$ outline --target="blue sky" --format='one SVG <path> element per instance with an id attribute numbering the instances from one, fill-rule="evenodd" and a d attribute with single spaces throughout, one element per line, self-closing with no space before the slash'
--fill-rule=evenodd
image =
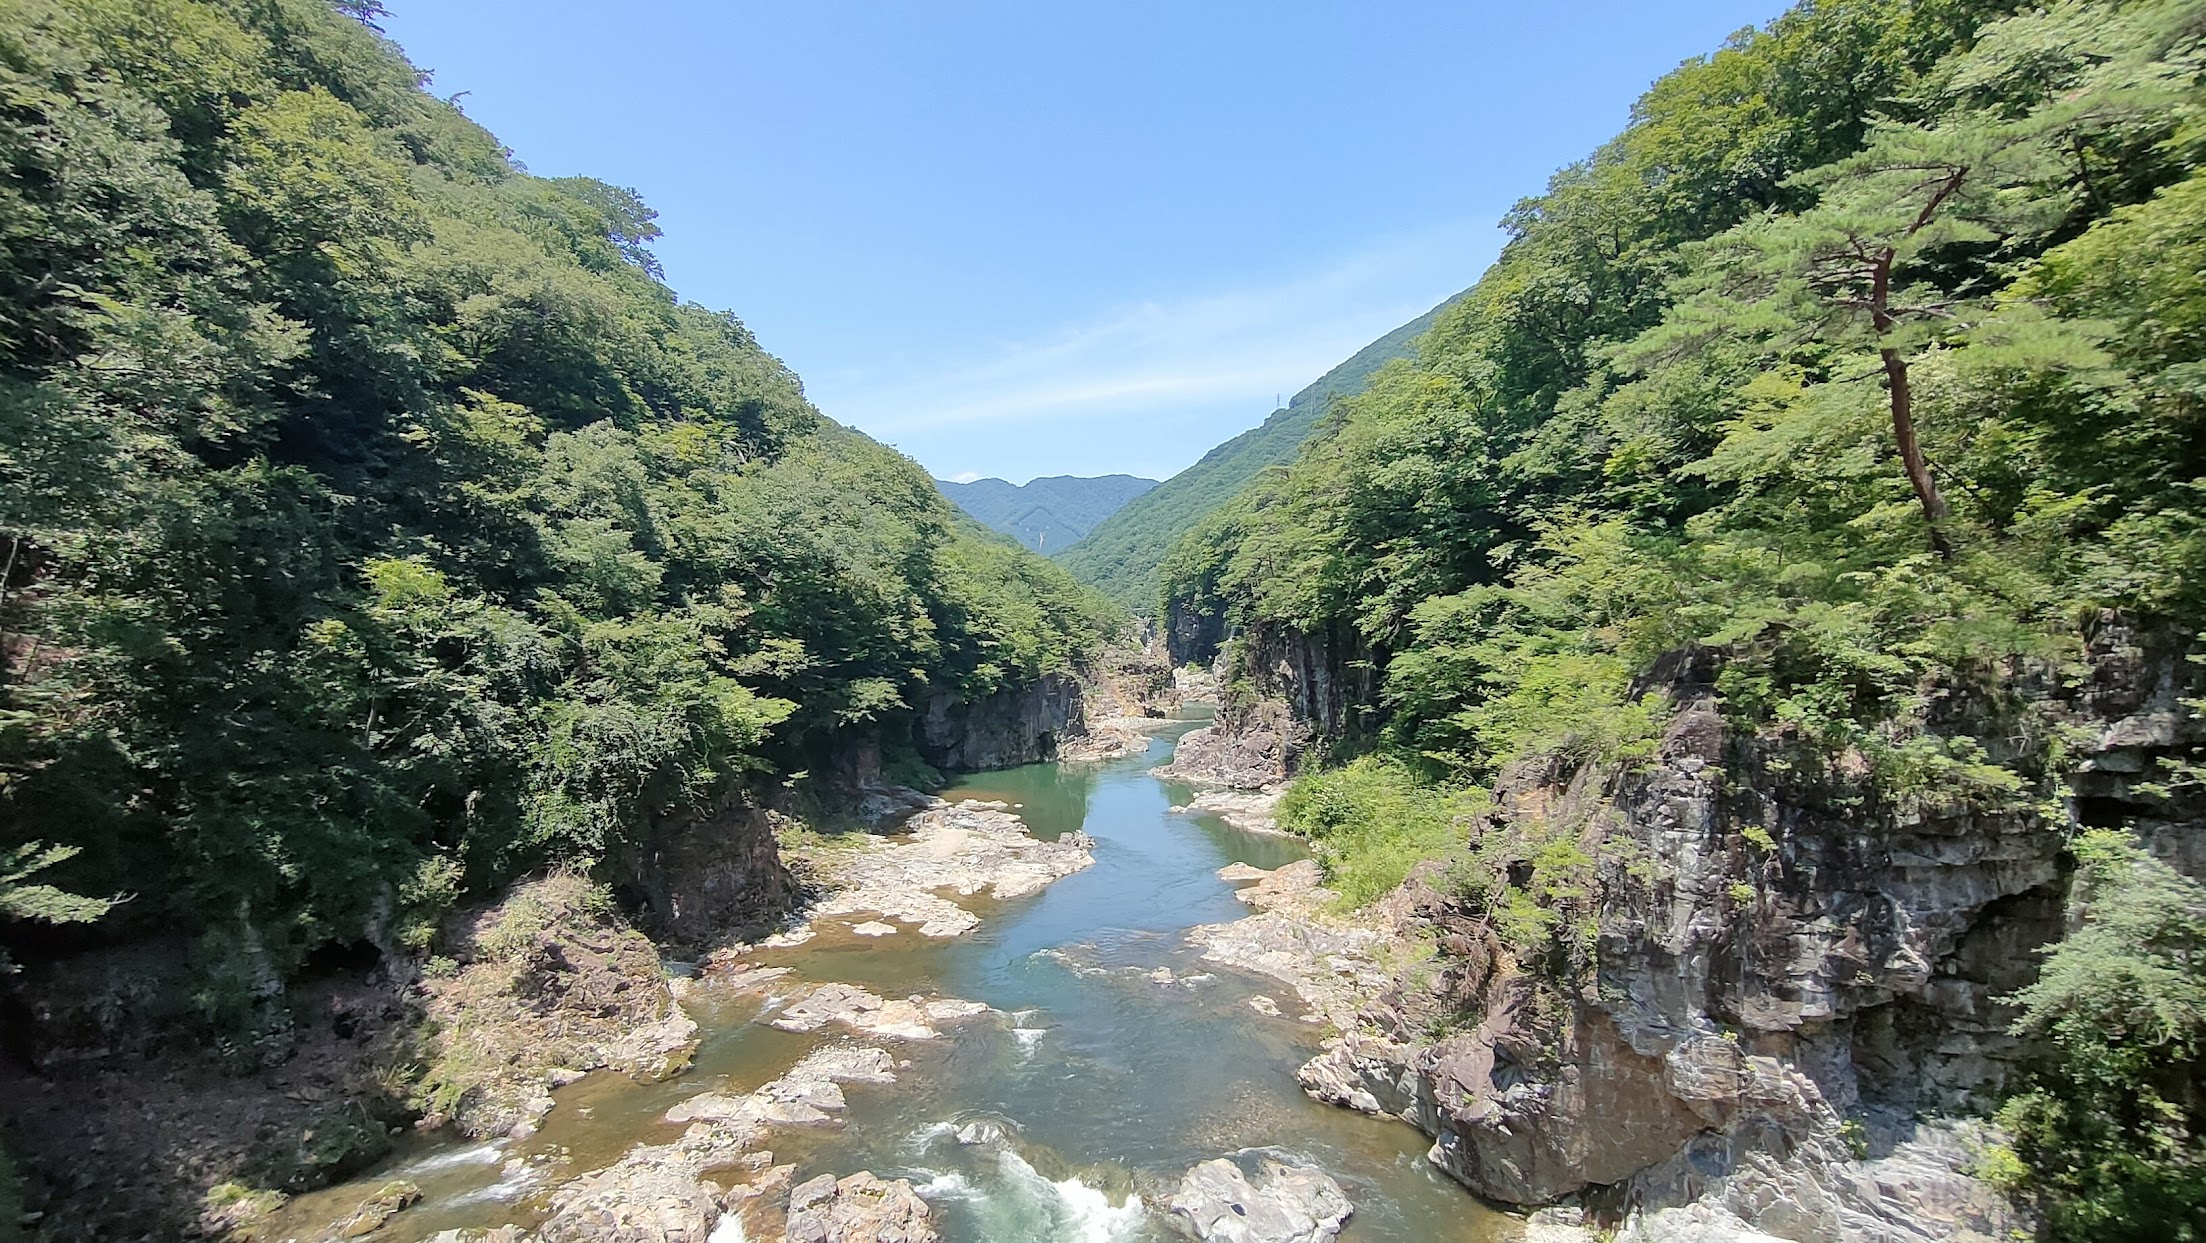
<path id="1" fill-rule="evenodd" d="M 684 298 L 737 313 L 799 376 L 824 412 L 901 448 L 939 475 L 1172 474 L 1364 344 L 1473 282 L 1500 248 L 1499 215 L 1625 124 L 1632 100 L 1660 73 L 1782 10 L 1779 0 L 1600 0 L 1551 4 L 1023 0 L 1017 3 L 895 0 L 633 0 L 616 8 L 572 0 L 389 0 L 385 28 L 449 95 L 541 175 L 585 174 L 637 189 L 659 212 L 666 277 Z"/>

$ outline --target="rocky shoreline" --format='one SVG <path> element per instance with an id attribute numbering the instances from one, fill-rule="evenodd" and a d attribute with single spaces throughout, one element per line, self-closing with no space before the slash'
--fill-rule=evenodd
<path id="1" fill-rule="evenodd" d="M 1027 896 L 1093 863 L 1093 842 L 1078 832 L 1053 842 L 1036 839 L 1007 804 L 909 799 L 900 831 L 812 837 L 787 847 L 788 862 L 813 886 L 811 901 L 779 932 L 709 954 L 689 979 L 639 972 L 626 1016 L 636 1031 L 695 1033 L 679 1000 L 751 994 L 766 999 L 754 1022 L 818 1040 L 780 1075 L 746 1092 L 705 1085 L 664 1112 L 664 1123 L 683 1129 L 668 1142 L 637 1144 L 609 1165 L 552 1180 L 538 1225 L 439 1233 L 434 1243 L 703 1243 L 738 1237 L 757 1243 L 930 1242 L 938 1237 L 927 1202 L 909 1180 L 878 1177 L 869 1171 L 801 1173 L 774 1155 L 773 1136 L 839 1126 L 850 1092 L 890 1088 L 911 1064 L 900 1051 L 925 1047 L 964 1023 L 1011 1021 L 978 1002 L 928 995 L 889 997 L 846 981 L 806 979 L 770 956 L 828 933 L 947 939 L 968 934 L 981 920 L 958 899 L 997 901 Z M 1187 939 L 1211 962 L 1286 983 L 1312 1022 L 1336 1026 L 1353 1020 L 1361 995 L 1385 981 L 1382 960 L 1399 950 L 1383 931 L 1335 916 L 1315 863 L 1305 861 L 1268 872 L 1238 864 L 1222 873 L 1252 910 L 1245 919 L 1191 929 Z M 1194 1237 L 1248 1243 L 1317 1243 L 1335 1236 L 1352 1209 L 1340 1186 L 1318 1169 L 1265 1159 L 1251 1168 L 1220 1158 L 1192 1168 L 1176 1187 L 1158 1188 L 1154 1205 Z M 580 1069 L 606 1066 L 643 1074 L 678 1072 L 687 1047 L 665 1048 L 662 1063 L 615 1060 L 615 1049 L 570 1045 L 507 1060 L 507 1074 L 479 1087 L 451 1121 L 485 1134 L 515 1113 L 510 1132 L 523 1135 L 555 1107 L 550 1089 Z M 570 893 L 521 895 L 523 916 L 503 907 L 475 917 L 473 944 L 503 946 L 507 956 L 464 965 L 453 998 L 478 994 L 493 962 L 511 976 L 515 920 L 530 928 L 529 952 L 563 958 L 625 944 L 614 930 L 575 923 Z M 336 1221 L 391 1220 L 412 1201 L 380 1188 Z M 555 897 L 558 917 L 543 923 L 533 911 Z M 544 1061 L 587 1063 L 543 1074 Z"/>

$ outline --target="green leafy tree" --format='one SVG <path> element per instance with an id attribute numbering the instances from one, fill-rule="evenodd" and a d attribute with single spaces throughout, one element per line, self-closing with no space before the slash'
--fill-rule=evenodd
<path id="1" fill-rule="evenodd" d="M 2028 1090 L 2007 1103 L 2000 1115 L 2030 1176 L 2022 1185 L 2044 1196 L 2057 1237 L 2078 1240 L 2206 1240 L 2206 1094 L 2200 1086 L 2206 1051 L 2206 888 L 2138 849 L 2123 832 L 2095 831 L 2080 839 L 2073 902 L 2082 915 L 2081 926 L 2048 953 L 2039 980 L 2010 999 L 2022 1009 L 2014 1030 L 2046 1041 L 2053 1053 Z"/>

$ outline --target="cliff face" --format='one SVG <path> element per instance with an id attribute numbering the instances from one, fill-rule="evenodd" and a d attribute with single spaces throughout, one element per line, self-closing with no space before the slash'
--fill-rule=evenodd
<path id="1" fill-rule="evenodd" d="M 696 945 L 728 930 L 765 928 L 785 913 L 795 890 L 781 859 L 774 829 L 779 816 L 745 789 L 722 795 L 706 808 L 684 809 L 656 818 L 640 842 L 611 859 L 618 896 L 657 939 L 677 944 Z"/>
<path id="2" fill-rule="evenodd" d="M 1028 687 L 1006 689 L 976 700 L 964 701 L 942 692 L 928 700 L 916 728 L 918 748 L 929 764 L 946 771 L 971 771 L 1006 768 L 1052 757 L 1060 740 L 1085 732 L 1085 714 L 1081 682 L 1070 676 L 1051 673 Z"/>
<path id="3" fill-rule="evenodd" d="M 1655 757 L 1635 767 L 1515 772 L 1497 791 L 1496 811 L 1477 833 L 1572 843 L 1590 861 L 1578 949 L 1507 944 L 1480 903 L 1434 871 L 1402 895 L 1412 923 L 1437 943 L 1436 964 L 1381 995 L 1301 1078 L 1318 1098 L 1406 1119 L 1435 1138 L 1431 1159 L 1474 1191 L 1501 1202 L 1533 1206 L 1572 1196 L 1617 1219 L 1701 1200 L 1691 1211 L 1788 1239 L 1997 1237 L 2009 1224 L 2001 1201 L 1963 1173 L 1972 1155 L 1936 1117 L 1975 1114 L 1991 1106 L 2027 1051 L 2006 1030 L 2014 1015 L 1999 999 L 2035 978 L 2038 950 L 2064 932 L 2068 816 L 2021 797 L 1935 805 L 1890 797 L 1850 758 L 1829 766 L 1781 738 L 1740 733 L 1718 713 L 1710 661 L 1678 660 L 1659 689 L 1675 710 Z M 2195 860 L 2202 822 L 2196 806 L 2169 804 L 2138 788 L 2154 757 L 2189 740 L 2175 701 L 2185 693 L 2184 635 L 2143 634 L 2109 619 L 2092 638 L 2093 675 L 2063 706 L 2086 743 L 2076 768 L 2077 811 L 2098 817 L 2091 800 L 2129 798 L 2125 811 L 2148 810 L 2164 855 Z M 1932 729 L 1979 738 L 1990 748 L 2052 754 L 1996 704 L 1956 696 Z"/>
<path id="4" fill-rule="evenodd" d="M 1222 687 L 1216 726 L 1190 732 L 1181 739 L 1172 762 L 1156 771 L 1166 778 L 1237 789 L 1264 789 L 1281 784 L 1296 772 L 1313 745 L 1358 729 L 1376 694 L 1371 651 L 1352 635 L 1329 633 L 1312 635 L 1287 627 L 1264 626 L 1249 629 L 1219 655 L 1218 679 Z M 1174 660 L 1181 656 L 1176 640 L 1172 640 Z"/>
<path id="5" fill-rule="evenodd" d="M 1215 661 L 1226 638 L 1226 624 L 1222 614 L 1214 610 L 1206 610 L 1189 601 L 1176 598 L 1167 602 L 1161 628 L 1162 635 L 1168 656 L 1174 666 L 1194 665 L 1209 666 Z"/>
<path id="6" fill-rule="evenodd" d="M 681 810 L 656 818 L 642 841 L 613 860 L 619 894 L 655 937 L 678 944 L 698 944 L 726 931 L 761 928 L 785 913 L 795 888 L 780 858 L 775 831 L 778 824 L 818 812 L 876 823 L 910 811 L 905 792 L 883 777 L 881 738 L 855 730 L 812 764 L 811 804 L 794 805 L 779 787 L 731 792 L 706 808 Z M 1089 734 L 1083 683 L 1070 676 L 1050 675 L 1034 683 L 967 702 L 946 694 L 934 696 L 911 727 L 919 753 L 928 763 L 946 772 L 1007 768 L 1054 757 L 1061 745 Z"/>

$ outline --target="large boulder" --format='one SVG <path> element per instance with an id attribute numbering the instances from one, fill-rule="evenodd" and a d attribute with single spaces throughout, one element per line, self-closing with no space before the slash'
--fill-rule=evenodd
<path id="1" fill-rule="evenodd" d="M 1220 1157 L 1189 1169 L 1170 1201 L 1170 1212 L 1200 1239 L 1232 1243 L 1321 1243 L 1336 1236 L 1353 1207 L 1336 1181 L 1313 1167 L 1288 1165 L 1272 1159 L 1261 1160 L 1254 1182 L 1235 1162 Z"/>
<path id="2" fill-rule="evenodd" d="M 791 1193 L 785 1232 L 787 1243 L 936 1243 L 939 1237 L 929 1222 L 929 1209 L 907 1180 L 885 1181 L 863 1170 L 838 1180 L 834 1175 L 822 1175 L 797 1186 Z"/>

